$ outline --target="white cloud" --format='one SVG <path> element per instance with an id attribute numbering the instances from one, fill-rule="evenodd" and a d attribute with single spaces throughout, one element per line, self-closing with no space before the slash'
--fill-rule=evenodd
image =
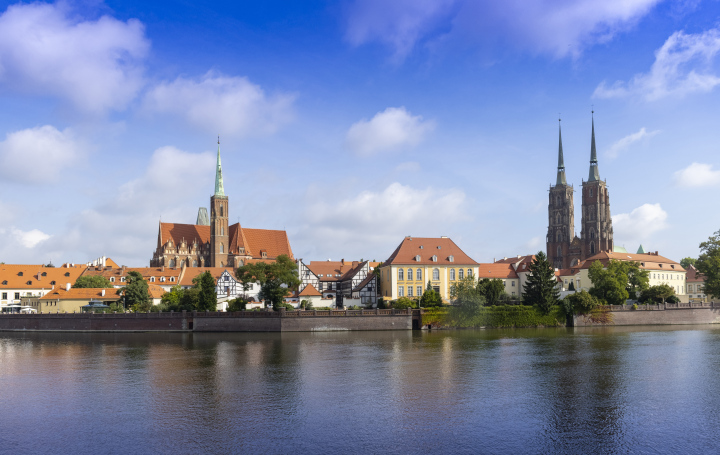
<path id="1" fill-rule="evenodd" d="M 235 134 L 245 135 L 252 134 L 266 134 L 275 132 L 279 127 L 292 120 L 294 96 L 287 94 L 267 95 L 261 87 L 250 82 L 247 78 L 226 76 L 210 71 L 197 80 L 180 77 L 171 82 L 160 83 L 147 94 L 145 101 L 145 109 L 151 112 L 168 113 L 182 116 L 188 123 L 208 133 Z"/>
<path id="2" fill-rule="evenodd" d="M 633 144 L 644 139 L 650 138 L 661 132 L 657 130 L 649 132 L 643 127 L 638 131 L 636 132 L 624 137 L 612 144 L 605 154 L 608 158 L 612 159 L 616 158 L 622 152 L 629 148 Z"/>
<path id="3" fill-rule="evenodd" d="M 78 140 L 70 129 L 60 131 L 49 125 L 27 129 L 7 134 L 5 140 L 0 143 L 0 175 L 9 180 L 28 183 L 39 183 L 57 180 L 62 171 L 66 168 L 73 165 L 84 149 L 82 142 Z"/>
<path id="4" fill-rule="evenodd" d="M 299 218 L 304 224 L 299 233 L 292 238 L 293 242 L 304 245 L 305 249 L 324 257 L 328 245 L 342 245 L 343 255 L 369 258 L 367 254 L 388 254 L 405 235 L 424 236 L 448 235 L 448 226 L 466 219 L 466 194 L 459 189 L 414 188 L 396 182 L 379 191 L 363 191 L 356 195 L 330 202 L 324 196 L 328 190 L 318 188 L 309 190 L 308 201 Z"/>
<path id="5" fill-rule="evenodd" d="M 678 171 L 674 173 L 674 180 L 677 186 L 684 187 L 708 187 L 720 185 L 720 170 L 714 170 L 712 165 L 694 162 L 686 168 Z"/>
<path id="6" fill-rule="evenodd" d="M 348 131 L 346 138 L 346 143 L 351 150 L 359 155 L 368 156 L 383 152 L 392 151 L 417 146 L 424 138 L 430 132 L 435 128 L 435 122 L 431 120 L 424 121 L 422 116 L 414 116 L 403 107 L 397 108 L 389 107 L 385 111 L 377 113 L 371 120 L 364 119 L 353 124 Z"/>
<path id="7" fill-rule="evenodd" d="M 617 244 L 630 243 L 641 243 L 647 240 L 650 236 L 656 232 L 666 228 L 667 212 L 664 211 L 659 203 L 655 204 L 644 204 L 628 213 L 622 214 L 617 214 L 612 217 L 615 243 Z"/>
<path id="8" fill-rule="evenodd" d="M 94 21 L 82 21 L 71 15 L 65 3 L 47 4 L 39 3 L 11 5 L 0 17 L 0 84 L 19 90 L 45 95 L 59 96 L 68 99 L 80 109 L 93 112 L 100 112 L 110 109 L 123 109 L 136 95 L 143 85 L 142 62 L 149 49 L 149 43 L 144 35 L 144 27 L 139 21 L 132 19 L 125 22 L 106 16 Z"/>
<path id="9" fill-rule="evenodd" d="M 346 37 L 351 44 L 356 45 L 377 41 L 393 47 L 396 58 L 402 58 L 408 54 L 420 43 L 434 40 L 467 44 L 483 45 L 489 42 L 502 42 L 535 52 L 546 53 L 556 57 L 577 56 L 586 48 L 596 43 L 608 41 L 616 34 L 632 27 L 661 0 L 576 0 L 566 1 L 544 0 L 529 2 L 525 0 L 508 0 L 501 2 L 466 0 L 411 0 L 392 2 L 373 0 L 369 1 L 356 1 L 349 10 L 349 19 Z"/>
<path id="10" fill-rule="evenodd" d="M 28 249 L 32 249 L 33 248 L 42 242 L 49 239 L 51 236 L 37 229 L 33 229 L 29 231 L 23 231 L 14 227 L 6 229 L 0 229 L 0 239 L 3 239 L 3 244 L 7 245 L 8 243 L 15 244 L 19 244 Z"/>
<path id="11" fill-rule="evenodd" d="M 635 75 L 632 80 L 627 83 L 618 81 L 609 86 L 603 81 L 596 89 L 593 96 L 599 98 L 615 98 L 632 96 L 641 97 L 648 101 L 656 100 L 669 96 L 681 97 L 690 93 L 703 92 L 709 92 L 720 83 L 720 77 L 712 73 L 712 64 L 720 48 L 720 30 L 712 29 L 700 34 L 687 34 L 681 31 L 673 33 L 655 54 L 655 60 L 648 73 Z"/>

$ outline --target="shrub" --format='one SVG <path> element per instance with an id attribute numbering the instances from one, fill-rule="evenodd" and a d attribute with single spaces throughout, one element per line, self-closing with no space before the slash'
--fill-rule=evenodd
<path id="1" fill-rule="evenodd" d="M 415 308 L 415 304 L 410 298 L 406 297 L 399 297 L 394 303 L 393 301 L 392 307 L 396 309 L 400 309 Z"/>
<path id="2" fill-rule="evenodd" d="M 638 308 L 638 307 L 637 303 L 634 303 L 631 308 L 633 309 L 631 310 L 637 310 Z"/>
<path id="3" fill-rule="evenodd" d="M 241 297 L 239 297 L 229 301 L 228 304 L 227 311 L 229 312 L 233 312 L 242 311 L 246 310 L 246 306 L 248 302 L 247 300 Z"/>
<path id="4" fill-rule="evenodd" d="M 284 308 L 288 311 L 293 311 L 296 309 L 292 304 L 283 302 L 281 302 L 274 306 L 275 311 L 280 311 L 281 308 Z"/>

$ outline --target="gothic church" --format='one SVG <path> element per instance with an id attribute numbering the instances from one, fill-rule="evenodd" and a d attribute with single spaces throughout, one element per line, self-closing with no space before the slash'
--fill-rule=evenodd
<path id="1" fill-rule="evenodd" d="M 600 180 L 596 150 L 593 117 L 591 140 L 591 154 L 588 181 L 582 181 L 581 210 L 581 237 L 576 237 L 574 223 L 574 189 L 572 185 L 568 185 L 566 180 L 563 154 L 561 128 L 559 132 L 559 143 L 557 177 L 555 186 L 550 186 L 548 211 L 549 219 L 547 237 L 547 255 L 554 268 L 562 269 L 571 267 L 600 252 L 614 252 L 613 232 L 608 190 L 605 181 Z"/>
<path id="2" fill-rule="evenodd" d="M 218 139 L 216 174 L 214 195 L 210 199 L 210 217 L 204 207 L 199 210 L 196 224 L 160 223 L 156 249 L 150 262 L 150 267 L 239 267 L 247 263 L 262 261 L 272 261 L 282 254 L 294 259 L 286 231 L 243 228 L 239 222 L 232 225 L 228 225 L 229 213 L 229 200 L 224 191 L 219 143 Z"/>

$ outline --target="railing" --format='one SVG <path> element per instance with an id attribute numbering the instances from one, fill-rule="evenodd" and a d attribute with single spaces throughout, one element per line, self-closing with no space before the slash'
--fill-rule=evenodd
<path id="1" fill-rule="evenodd" d="M 62 312 L 18 313 L 0 313 L 0 317 L 33 317 L 37 316 L 74 318 L 81 317 L 106 318 L 182 318 L 212 317 L 233 318 L 250 318 L 327 317 L 387 316 L 411 315 L 413 310 L 385 309 L 337 310 L 296 310 L 288 311 L 282 308 L 281 311 L 255 311 L 221 312 L 200 311 L 129 313 L 98 313 L 86 312 L 72 313 Z"/>
<path id="2" fill-rule="evenodd" d="M 720 302 L 689 302 L 685 303 L 669 303 L 661 304 L 663 303 L 649 304 L 637 304 L 637 308 L 633 309 L 632 305 L 609 305 L 611 311 L 659 311 L 680 309 L 709 308 L 720 308 Z"/>

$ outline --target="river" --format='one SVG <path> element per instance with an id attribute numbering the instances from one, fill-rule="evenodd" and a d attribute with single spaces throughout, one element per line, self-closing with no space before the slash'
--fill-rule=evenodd
<path id="1" fill-rule="evenodd" d="M 0 333 L 0 453 L 22 454 L 183 453 L 513 453 L 716 453 L 720 445 L 720 329 L 708 325 L 683 328 L 582 328 L 422 332 L 355 332 L 272 334 L 180 334 Z"/>

